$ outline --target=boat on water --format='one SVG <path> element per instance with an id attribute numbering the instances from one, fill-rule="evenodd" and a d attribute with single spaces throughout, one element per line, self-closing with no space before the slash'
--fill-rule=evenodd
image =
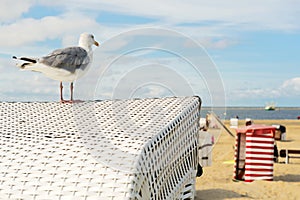
<path id="1" fill-rule="evenodd" d="M 266 105 L 265 108 L 266 111 L 271 111 L 276 109 L 276 107 L 274 103 L 270 103 Z"/>

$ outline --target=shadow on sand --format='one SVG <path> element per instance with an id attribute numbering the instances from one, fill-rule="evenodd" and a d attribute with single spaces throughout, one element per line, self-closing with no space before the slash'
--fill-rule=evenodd
<path id="1" fill-rule="evenodd" d="M 235 192 L 233 191 L 221 189 L 210 189 L 206 190 L 200 190 L 196 191 L 196 195 L 195 200 L 206 200 L 208 196 L 210 199 L 219 200 L 234 198 L 252 198 L 247 195 L 243 195 Z"/>
<path id="2" fill-rule="evenodd" d="M 281 140 L 279 141 L 283 143 L 287 142 L 291 142 L 295 141 L 290 139 L 288 140 Z"/>
<path id="3" fill-rule="evenodd" d="M 291 182 L 300 182 L 300 175 L 292 174 L 285 174 L 287 175 L 276 176 L 274 177 L 274 181 L 278 181 Z"/>

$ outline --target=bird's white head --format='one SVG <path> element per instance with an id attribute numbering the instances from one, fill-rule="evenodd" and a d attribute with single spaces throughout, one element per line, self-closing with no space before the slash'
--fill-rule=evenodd
<path id="1" fill-rule="evenodd" d="M 90 51 L 92 47 L 92 45 L 100 46 L 99 45 L 99 44 L 95 39 L 93 35 L 88 33 L 82 33 L 80 36 L 79 42 L 79 46 L 87 50 L 88 51 Z"/>

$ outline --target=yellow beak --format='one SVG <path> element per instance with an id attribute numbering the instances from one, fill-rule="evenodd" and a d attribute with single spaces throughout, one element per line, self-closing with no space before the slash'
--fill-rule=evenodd
<path id="1" fill-rule="evenodd" d="M 94 41 L 94 45 L 97 46 L 99 46 L 99 43 L 96 41 Z"/>

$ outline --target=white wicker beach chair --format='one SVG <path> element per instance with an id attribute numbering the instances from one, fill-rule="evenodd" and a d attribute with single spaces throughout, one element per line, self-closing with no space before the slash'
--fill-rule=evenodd
<path id="1" fill-rule="evenodd" d="M 178 98 L 143 99 L 88 102 L 73 104 L 47 103 L 38 102 L 22 103 L 15 102 L 11 103 L 4 102 L 0 103 L 0 198 L 5 199 L 127 199 L 194 199 L 195 189 L 195 179 L 198 160 L 198 148 L 199 116 L 201 102 L 198 97 L 184 97 Z"/>

